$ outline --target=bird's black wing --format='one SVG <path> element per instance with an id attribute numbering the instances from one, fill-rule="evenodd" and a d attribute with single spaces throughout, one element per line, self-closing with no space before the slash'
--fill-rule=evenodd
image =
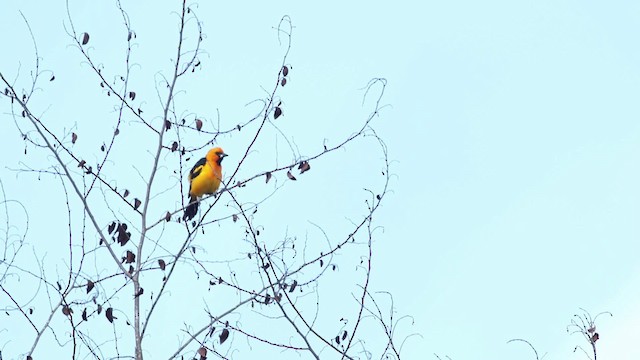
<path id="1" fill-rule="evenodd" d="M 199 175 L 203 168 L 206 163 L 206 158 L 202 158 L 194 165 L 189 174 L 189 179 L 190 181 Z"/>

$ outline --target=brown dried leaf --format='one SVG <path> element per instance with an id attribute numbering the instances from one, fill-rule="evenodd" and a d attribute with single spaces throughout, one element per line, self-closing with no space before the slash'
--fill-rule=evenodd
<path id="1" fill-rule="evenodd" d="M 166 130 L 169 130 L 171 127 L 171 122 L 169 120 L 165 120 L 165 126 Z"/>
<path id="2" fill-rule="evenodd" d="M 106 310 L 105 315 L 106 317 L 110 323 L 113 323 L 114 319 L 118 319 L 117 318 L 113 316 L 113 308 L 110 307 Z"/>
<path id="3" fill-rule="evenodd" d="M 274 119 L 276 119 L 282 115 L 282 111 L 280 107 L 276 107 L 274 113 Z"/>
<path id="4" fill-rule="evenodd" d="M 165 215 L 165 221 L 169 222 L 171 219 L 171 214 L 168 210 L 167 213 Z"/>
<path id="5" fill-rule="evenodd" d="M 75 143 L 77 140 L 78 136 L 75 132 L 73 133 L 72 134 L 72 144 L 76 144 Z"/>
<path id="6" fill-rule="evenodd" d="M 284 76 L 287 76 L 289 71 L 289 68 L 287 66 L 283 66 L 282 72 Z"/>
<path id="7" fill-rule="evenodd" d="M 290 170 L 289 172 L 288 170 L 287 175 L 289 179 L 294 181 L 297 180 L 292 174 Z"/>
<path id="8" fill-rule="evenodd" d="M 202 128 L 203 124 L 202 120 L 198 119 L 196 119 L 196 128 L 199 132 Z"/>
<path id="9" fill-rule="evenodd" d="M 158 262 L 160 269 L 164 271 L 166 267 L 166 264 L 164 260 L 163 259 L 159 259 Z"/>
<path id="10" fill-rule="evenodd" d="M 285 87 L 283 86 L 285 86 L 287 82 L 286 78 L 283 78 L 281 81 L 281 86 Z"/>
<path id="11" fill-rule="evenodd" d="M 87 321 L 87 310 L 85 307 L 82 314 L 82 319 L 85 321 Z"/>
<path id="12" fill-rule="evenodd" d="M 129 190 L 125 189 L 123 196 L 123 197 L 127 197 L 130 193 Z"/>
<path id="13" fill-rule="evenodd" d="M 144 292 L 144 289 L 142 288 L 140 288 L 137 294 L 134 295 L 134 298 L 141 296 Z"/>
<path id="14" fill-rule="evenodd" d="M 89 39 L 89 35 L 86 31 L 84 34 L 83 32 L 82 45 L 86 45 L 88 43 Z"/>
<path id="15" fill-rule="evenodd" d="M 134 209 L 136 209 L 137 210 L 141 204 L 141 201 L 139 199 L 135 198 L 134 201 Z"/>
<path id="16" fill-rule="evenodd" d="M 266 175 L 266 179 L 265 183 L 268 183 L 272 176 L 271 172 L 267 172 Z"/>
<path id="17" fill-rule="evenodd" d="M 208 350 L 204 347 L 202 347 L 196 352 L 202 357 L 206 357 L 207 351 Z"/>
<path id="18" fill-rule="evenodd" d="M 66 316 L 70 316 L 72 312 L 72 310 L 69 306 L 65 305 L 62 309 L 62 313 Z"/>
<path id="19" fill-rule="evenodd" d="M 310 170 L 310 166 L 308 162 L 309 161 L 304 161 L 299 165 L 298 169 L 300 170 L 300 174 L 302 174 L 307 171 Z"/>
<path id="20" fill-rule="evenodd" d="M 591 338 L 591 342 L 594 343 L 598 340 L 599 340 L 599 335 L 596 331 L 596 334 L 595 332 Z"/>
<path id="21" fill-rule="evenodd" d="M 87 288 L 86 290 L 88 294 L 94 287 L 95 285 L 90 279 L 87 284 Z"/>
<path id="22" fill-rule="evenodd" d="M 233 222 L 237 222 L 238 218 L 237 214 L 233 214 L 232 217 Z"/>
<path id="23" fill-rule="evenodd" d="M 222 333 L 220 335 L 220 344 L 224 343 L 227 339 L 229 335 L 229 333 L 228 329 L 223 329 Z"/>
<path id="24" fill-rule="evenodd" d="M 126 254 L 125 263 L 131 263 L 135 262 L 135 254 L 129 250 L 127 250 Z"/>
<path id="25" fill-rule="evenodd" d="M 85 160 L 81 160 L 78 165 L 79 168 L 85 167 L 83 166 L 87 163 L 86 162 Z"/>
<path id="26" fill-rule="evenodd" d="M 171 149 L 172 152 L 176 151 L 178 147 L 178 144 L 175 140 L 172 144 Z"/>
<path id="27" fill-rule="evenodd" d="M 129 96 L 131 100 L 135 100 L 136 94 L 134 91 L 130 91 L 129 94 Z"/>

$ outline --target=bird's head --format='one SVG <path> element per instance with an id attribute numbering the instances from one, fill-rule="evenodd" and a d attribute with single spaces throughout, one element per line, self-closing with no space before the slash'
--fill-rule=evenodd
<path id="1" fill-rule="evenodd" d="M 227 156 L 221 147 L 215 147 L 208 151 L 207 155 L 206 156 L 207 161 L 221 165 L 223 158 Z"/>

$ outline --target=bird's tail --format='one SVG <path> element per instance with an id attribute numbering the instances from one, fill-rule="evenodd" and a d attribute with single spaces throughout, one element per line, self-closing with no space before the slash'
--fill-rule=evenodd
<path id="1" fill-rule="evenodd" d="M 198 203 L 196 197 L 190 197 L 190 202 L 188 206 L 186 207 L 183 218 L 186 222 L 194 218 L 197 213 L 199 205 L 199 201 Z"/>

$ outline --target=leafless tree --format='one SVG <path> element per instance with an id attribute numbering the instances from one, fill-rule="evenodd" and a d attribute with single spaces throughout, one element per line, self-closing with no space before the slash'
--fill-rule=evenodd
<path id="1" fill-rule="evenodd" d="M 582 346 L 578 345 L 574 348 L 574 352 L 580 350 L 585 354 L 588 359 L 597 360 L 597 351 L 596 342 L 600 339 L 600 335 L 597 331 L 596 326 L 596 322 L 599 317 L 603 315 L 613 316 L 610 312 L 603 312 L 599 313 L 594 317 L 586 310 L 581 308 L 582 314 L 575 314 L 571 320 L 570 325 L 567 326 L 567 332 L 571 334 L 581 334 L 590 345 L 592 357 L 589 354 Z"/>
<path id="2" fill-rule="evenodd" d="M 43 59 L 38 51 L 38 38 L 24 15 L 25 32 L 33 43 L 35 63 L 27 78 L 18 58 L 15 69 L 0 69 L 3 117 L 19 131 L 29 155 L 15 170 L 18 176 L 40 178 L 52 196 L 42 201 L 56 219 L 63 215 L 64 222 L 49 223 L 44 219 L 31 219 L 19 200 L 2 193 L 2 261 L 0 265 L 0 307 L 11 321 L 0 321 L 0 358 L 45 358 L 251 358 L 261 355 L 325 358 L 400 358 L 402 344 L 395 343 L 397 328 L 407 317 L 396 318 L 392 300 L 387 308 L 379 303 L 393 299 L 388 294 L 374 291 L 370 282 L 376 259 L 375 240 L 382 230 L 373 220 L 388 192 L 391 172 L 387 148 L 372 126 L 379 116 L 387 80 L 375 77 L 364 89 L 366 113 L 352 132 L 341 139 L 324 139 L 320 134 L 315 145 L 300 149 L 283 124 L 286 107 L 281 94 L 293 72 L 289 57 L 294 26 L 285 15 L 272 30 L 283 52 L 264 97 L 248 103 L 254 114 L 238 122 L 212 112 L 207 104 L 190 104 L 185 97 L 209 57 L 203 49 L 204 31 L 196 6 L 179 1 L 174 24 L 156 24 L 176 27 L 170 69 L 154 73 L 155 94 L 144 90 L 149 81 L 136 72 L 145 65 L 133 61 L 140 46 L 134 22 L 119 0 L 114 3 L 123 24 L 110 26 L 110 32 L 123 42 L 120 65 L 102 62 L 99 53 L 121 51 L 97 44 L 85 20 L 80 26 L 68 2 L 64 29 L 78 57 L 69 60 L 96 86 L 82 90 L 87 96 L 76 101 L 96 109 L 92 114 L 69 114 L 68 119 L 48 116 L 47 86 L 57 81 L 55 71 L 43 70 Z M 311 164 L 329 164 L 337 151 L 353 157 L 354 161 L 374 162 L 370 183 L 343 202 L 362 204 L 360 216 L 345 213 L 350 225 L 346 231 L 309 222 L 305 227 L 287 222 L 290 215 L 314 205 L 301 198 L 286 199 L 294 183 L 313 184 Z M 200 215 L 192 222 L 181 221 L 189 186 L 184 179 L 192 164 L 214 145 L 234 142 L 234 161 L 226 160 L 223 184 L 217 194 L 201 198 Z M 51 241 L 29 241 L 27 230 L 33 225 L 50 227 Z M 342 182 L 336 173 L 317 175 L 326 192 Z M 335 213 L 344 207 L 335 203 Z M 311 184 L 307 192 L 318 192 Z"/>

